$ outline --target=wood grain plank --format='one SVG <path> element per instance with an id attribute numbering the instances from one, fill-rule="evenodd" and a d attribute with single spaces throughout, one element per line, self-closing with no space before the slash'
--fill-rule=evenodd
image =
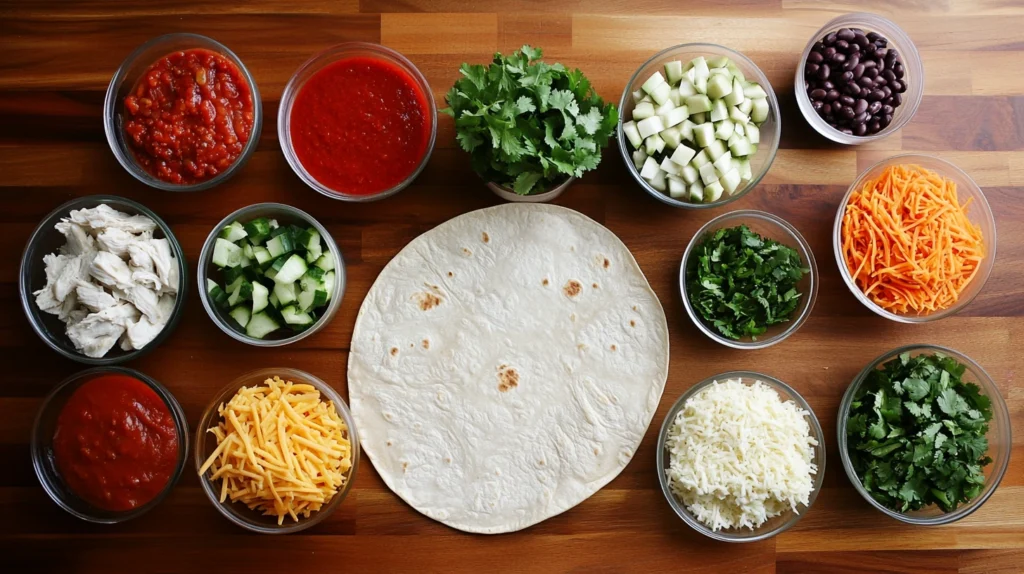
<path id="1" fill-rule="evenodd" d="M 455 13 L 444 14 L 382 14 L 381 19 L 381 43 L 406 54 L 460 54 L 488 52 L 497 51 L 498 19 L 496 14 L 478 14 L 471 17 L 465 14 Z"/>
<path id="2" fill-rule="evenodd" d="M 916 574 L 957 574 L 959 553 L 954 551 L 926 552 L 922 551 L 898 552 L 884 552 L 834 552 L 824 553 L 808 552 L 780 553 L 777 563 L 777 574 L 797 573 L 806 574 L 853 574 L 857 573 Z"/>

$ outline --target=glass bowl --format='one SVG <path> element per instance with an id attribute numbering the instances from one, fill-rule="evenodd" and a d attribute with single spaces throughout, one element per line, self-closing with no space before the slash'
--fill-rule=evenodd
<path id="1" fill-rule="evenodd" d="M 181 246 L 168 225 L 152 211 L 137 202 L 121 197 L 106 195 L 95 195 L 77 198 L 62 205 L 47 215 L 31 235 L 22 257 L 19 273 L 19 291 L 22 307 L 34 331 L 50 347 L 68 359 L 89 365 L 111 365 L 121 363 L 140 357 L 163 343 L 174 330 L 181 318 L 188 289 L 187 263 Z M 54 228 L 55 223 L 69 216 L 70 211 L 95 207 L 101 204 L 106 204 L 118 211 L 133 215 L 140 214 L 150 218 L 159 226 L 154 237 L 167 239 L 173 255 L 177 260 L 179 290 L 171 316 L 164 328 L 149 344 L 138 350 L 124 351 L 117 344 L 102 358 L 92 358 L 81 354 L 67 336 L 65 324 L 55 315 L 39 311 L 33 293 L 46 285 L 45 267 L 43 263 L 43 255 L 55 252 L 66 243 L 65 237 Z"/>
<path id="2" fill-rule="evenodd" d="M 877 163 L 864 171 L 850 187 L 839 204 L 833 227 L 833 241 L 834 255 L 843 280 L 858 301 L 875 313 L 890 320 L 903 323 L 922 323 L 937 320 L 957 313 L 969 304 L 979 294 L 990 275 L 995 262 L 997 240 L 994 215 L 980 187 L 963 171 L 949 162 L 933 156 L 918 154 L 905 154 L 891 157 Z M 987 252 L 976 275 L 967 286 L 954 305 L 946 309 L 926 314 L 912 315 L 900 315 L 884 309 L 869 299 L 857 285 L 846 266 L 842 251 L 842 221 L 848 201 L 854 191 L 861 188 L 866 180 L 876 177 L 887 168 L 897 164 L 915 164 L 935 172 L 954 181 L 957 185 L 958 197 L 962 203 L 968 199 L 973 200 L 967 216 L 969 220 L 980 227 Z"/>
<path id="3" fill-rule="evenodd" d="M 693 43 L 674 46 L 657 53 L 644 63 L 632 76 L 626 85 L 619 103 L 619 120 L 617 128 L 617 138 L 621 156 L 634 180 L 646 191 L 656 199 L 674 207 L 693 209 L 703 209 L 719 207 L 738 199 L 753 189 L 766 174 L 775 158 L 780 143 L 780 112 L 777 97 L 768 79 L 754 62 L 742 54 L 726 47 L 714 44 Z M 699 56 L 725 56 L 734 62 L 748 80 L 757 82 L 767 94 L 770 110 L 768 118 L 760 127 L 761 143 L 751 160 L 752 179 L 742 188 L 730 195 L 724 195 L 718 201 L 707 203 L 694 203 L 678 200 L 654 188 L 641 177 L 632 160 L 630 143 L 623 133 L 623 124 L 631 117 L 634 106 L 632 92 L 640 89 L 644 82 L 656 71 L 664 71 L 664 63 L 675 60 L 681 60 L 685 63 Z"/>
<path id="4" fill-rule="evenodd" d="M 800 57 L 795 75 L 794 86 L 798 107 L 809 124 L 821 135 L 837 143 L 849 145 L 865 144 L 885 138 L 902 128 L 915 114 L 921 102 L 924 90 L 924 70 L 921 58 L 914 44 L 907 34 L 893 22 L 883 17 L 868 13 L 852 13 L 837 17 L 820 28 L 811 38 Z M 815 44 L 827 35 L 842 28 L 859 28 L 867 32 L 875 32 L 885 37 L 891 46 L 896 49 L 904 65 L 904 77 L 907 81 L 907 89 L 902 96 L 904 102 L 894 110 L 892 121 L 887 127 L 872 135 L 858 136 L 844 133 L 830 126 L 812 107 L 804 77 L 807 58 Z"/>
<path id="5" fill-rule="evenodd" d="M 320 391 L 322 400 L 331 400 L 338 414 L 348 427 L 352 451 L 352 462 L 345 483 L 324 507 L 307 518 L 301 517 L 296 523 L 287 516 L 280 526 L 275 517 L 266 516 L 242 503 L 235 503 L 228 500 L 222 503 L 219 498 L 219 487 L 204 476 L 199 477 L 203 492 L 223 516 L 240 527 L 262 534 L 285 534 L 298 532 L 311 527 L 327 519 L 345 499 L 350 490 L 357 471 L 360 452 L 359 440 L 350 411 L 342 397 L 330 386 L 311 374 L 292 368 L 269 368 L 253 371 L 239 377 L 221 389 L 204 411 L 195 432 L 194 457 L 196 473 L 216 447 L 216 438 L 207 430 L 219 424 L 219 406 L 228 401 L 243 387 L 257 386 L 275 375 L 286 381 L 314 386 Z"/>
<path id="6" fill-rule="evenodd" d="M 127 57 L 113 76 L 107 88 L 104 103 L 104 129 L 107 141 L 119 163 L 136 179 L 152 187 L 167 191 L 191 192 L 209 189 L 229 179 L 244 166 L 258 146 L 263 120 L 262 104 L 255 80 L 238 56 L 222 44 L 206 36 L 188 33 L 174 33 L 157 37 L 143 44 Z M 236 66 L 250 89 L 252 94 L 254 119 L 250 137 L 238 158 L 223 172 L 205 181 L 193 184 L 175 184 L 158 179 L 139 166 L 131 149 L 124 138 L 122 112 L 124 99 L 131 91 L 142 74 L 159 59 L 173 52 L 198 48 L 205 49 L 223 56 Z"/>
<path id="7" fill-rule="evenodd" d="M 37 477 L 50 498 L 67 512 L 85 521 L 102 524 L 113 524 L 127 521 L 142 515 L 158 505 L 167 497 L 180 477 L 187 461 L 189 434 L 186 417 L 179 403 L 169 391 L 155 380 L 137 371 L 121 367 L 95 367 L 75 374 L 59 384 L 44 400 L 33 425 L 30 448 L 33 466 Z M 73 393 L 84 384 L 100 376 L 108 374 L 126 375 L 143 382 L 156 392 L 167 406 L 175 422 L 179 448 L 178 460 L 175 469 L 163 491 L 146 504 L 129 511 L 110 511 L 98 508 L 80 498 L 66 486 L 56 467 L 53 449 L 53 440 L 58 418 L 64 406 Z"/>
<path id="8" fill-rule="evenodd" d="M 330 198 L 354 202 L 366 202 L 379 200 L 392 196 L 408 186 L 425 168 L 434 149 L 437 132 L 437 110 L 432 91 L 426 79 L 416 66 L 401 54 L 382 45 L 362 42 L 350 42 L 334 46 L 312 57 L 301 66 L 290 79 L 282 94 L 277 121 L 278 138 L 287 162 L 303 182 L 318 192 Z M 416 169 L 403 181 L 391 188 L 373 194 L 363 195 L 346 193 L 334 190 L 320 183 L 304 168 L 295 151 L 291 135 L 291 116 L 295 100 L 307 81 L 325 67 L 335 62 L 354 57 L 370 57 L 393 64 L 407 73 L 420 89 L 427 101 L 430 135 L 426 150 Z"/>
<path id="9" fill-rule="evenodd" d="M 819 284 L 818 272 L 813 254 L 809 245 L 797 229 L 784 220 L 772 214 L 755 210 L 738 210 L 716 217 L 700 228 L 690 241 L 683 255 L 679 275 L 680 291 L 687 314 L 702 333 L 720 344 L 737 349 L 762 349 L 779 343 L 797 331 L 809 317 L 815 303 Z M 702 318 L 690 302 L 686 278 L 688 273 L 697 262 L 696 250 L 705 237 L 720 229 L 735 227 L 743 224 L 754 232 L 797 250 L 804 264 L 809 270 L 796 286 L 802 294 L 801 301 L 788 322 L 773 325 L 755 340 L 748 337 L 738 340 L 731 339 L 721 334 Z"/>
<path id="10" fill-rule="evenodd" d="M 772 537 L 790 528 L 802 518 L 814 503 L 821 489 L 825 474 L 826 452 L 824 433 L 812 409 L 798 392 L 778 379 L 751 371 L 731 371 L 708 378 L 698 383 L 685 392 L 668 411 L 659 433 L 656 460 L 658 476 L 662 491 L 668 503 L 679 517 L 690 527 L 708 537 L 720 541 L 737 543 L 761 541 Z M 808 413 L 808 421 L 811 434 L 818 444 L 814 448 L 812 463 L 818 468 L 813 477 L 813 488 L 809 496 L 807 505 L 799 513 L 789 510 L 767 521 L 756 529 L 736 529 L 715 531 L 698 521 L 670 489 L 666 472 L 670 465 L 666 450 L 667 437 L 670 426 L 689 398 L 716 381 L 723 381 L 729 379 L 737 379 L 748 386 L 760 380 L 777 392 L 782 401 L 792 401 L 801 409 Z"/>
<path id="11" fill-rule="evenodd" d="M 342 253 L 326 228 L 310 215 L 303 211 L 288 205 L 276 203 L 260 203 L 241 208 L 228 215 L 215 226 L 205 241 L 200 254 L 197 276 L 201 300 L 208 315 L 219 328 L 235 340 L 258 347 L 279 347 L 299 341 L 319 331 L 331 321 L 340 308 L 346 284 L 346 268 Z M 236 220 L 244 223 L 260 217 L 278 220 L 281 225 L 293 223 L 305 226 L 312 226 L 319 232 L 326 246 L 326 250 L 335 255 L 335 273 L 336 277 L 334 291 L 323 314 L 313 325 L 304 330 L 287 337 L 274 336 L 263 339 L 258 339 L 248 336 L 227 311 L 217 306 L 210 299 L 205 287 L 209 278 L 219 277 L 220 273 L 212 262 L 213 253 L 216 241 L 224 227 Z"/>
<path id="12" fill-rule="evenodd" d="M 881 355 L 861 371 L 849 386 L 842 399 L 837 418 L 837 436 L 840 455 L 847 476 L 859 494 L 874 507 L 888 516 L 905 523 L 924 526 L 932 526 L 952 523 L 969 515 L 980 508 L 996 490 L 1008 467 L 1012 445 L 1010 412 L 995 383 L 978 363 L 955 350 L 939 346 L 920 344 L 900 347 Z M 989 441 L 988 455 L 994 460 L 984 468 L 985 482 L 982 492 L 968 503 L 961 505 L 952 512 L 946 513 L 934 505 L 917 511 L 902 513 L 887 508 L 877 501 L 865 490 L 848 455 L 847 420 L 852 403 L 860 387 L 870 373 L 903 353 L 908 353 L 913 357 L 924 354 L 940 353 L 949 356 L 967 367 L 962 379 L 966 382 L 976 383 L 981 389 L 982 394 L 990 398 L 993 415 L 987 437 Z"/>

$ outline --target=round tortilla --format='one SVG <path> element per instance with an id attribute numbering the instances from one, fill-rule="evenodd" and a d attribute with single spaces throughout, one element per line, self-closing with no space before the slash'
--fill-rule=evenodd
<path id="1" fill-rule="evenodd" d="M 349 358 L 348 379 L 351 407 L 363 448 L 387 485 L 416 510 L 455 529 L 478 533 L 504 533 L 526 528 L 577 505 L 617 476 L 635 453 L 659 403 L 667 377 L 669 352 L 667 321 L 660 303 L 626 246 L 609 230 L 575 211 L 551 205 L 513 203 L 472 212 L 453 219 L 414 239 L 384 268 L 359 310 Z"/>

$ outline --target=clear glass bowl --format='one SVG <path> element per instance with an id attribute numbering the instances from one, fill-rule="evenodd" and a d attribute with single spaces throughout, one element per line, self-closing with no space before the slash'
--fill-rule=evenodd
<path id="1" fill-rule="evenodd" d="M 920 154 L 905 154 L 891 157 L 876 164 L 864 171 L 850 187 L 839 204 L 833 227 L 833 245 L 835 258 L 844 282 L 857 299 L 870 310 L 883 317 L 900 323 L 922 323 L 937 320 L 957 313 L 969 304 L 979 294 L 990 275 L 995 262 L 997 240 L 994 215 L 980 187 L 964 172 L 954 165 L 937 157 Z M 915 164 L 935 172 L 955 182 L 961 204 L 971 198 L 972 202 L 968 214 L 968 219 L 980 227 L 987 252 L 976 275 L 961 294 L 956 304 L 944 310 L 918 315 L 900 315 L 884 309 L 869 299 L 853 279 L 846 266 L 842 250 L 842 221 L 849 198 L 855 190 L 860 189 L 867 180 L 876 177 L 887 168 L 899 164 Z"/>
<path id="2" fill-rule="evenodd" d="M 236 340 L 256 347 L 279 347 L 299 341 L 319 331 L 331 321 L 340 308 L 346 285 L 346 268 L 343 255 L 327 229 L 309 214 L 292 206 L 276 203 L 260 203 L 241 208 L 230 214 L 218 223 L 209 234 L 200 253 L 197 275 L 200 296 L 207 314 L 221 330 Z M 222 284 L 219 271 L 211 262 L 216 241 L 224 227 L 236 220 L 243 224 L 260 217 L 275 219 L 282 225 L 293 223 L 302 226 L 312 226 L 319 232 L 327 250 L 335 256 L 335 282 L 334 291 L 321 317 L 309 328 L 283 338 L 279 333 L 288 331 L 287 326 L 265 339 L 251 338 L 225 310 L 215 305 L 210 299 L 206 289 L 207 279 L 211 278 Z"/>
<path id="3" fill-rule="evenodd" d="M 576 179 L 575 177 L 569 177 L 562 183 L 545 192 L 537 194 L 523 195 L 516 194 L 513 190 L 493 182 L 486 182 L 486 186 L 497 196 L 509 202 L 526 203 L 542 203 L 552 201 L 564 193 Z"/>
<path id="4" fill-rule="evenodd" d="M 795 75 L 794 86 L 798 107 L 807 121 L 818 133 L 835 142 L 848 145 L 859 145 L 883 139 L 902 128 L 915 114 L 921 102 L 924 89 L 924 70 L 921 58 L 914 44 L 907 34 L 893 22 L 883 17 L 868 13 L 853 13 L 840 16 L 828 22 L 812 36 L 800 57 Z M 860 136 L 846 134 L 830 126 L 812 107 L 805 80 L 805 67 L 809 53 L 815 44 L 827 35 L 842 28 L 859 28 L 867 32 L 875 32 L 885 37 L 891 47 L 896 49 L 904 65 L 904 78 L 907 82 L 907 89 L 902 96 L 904 102 L 894 110 L 892 122 L 876 134 Z"/>
<path id="5" fill-rule="evenodd" d="M 299 532 L 326 520 L 344 500 L 349 492 L 357 472 L 360 453 L 359 438 L 348 406 L 342 397 L 330 386 L 311 374 L 292 368 L 267 368 L 250 372 L 239 377 L 221 389 L 204 411 L 195 432 L 194 457 L 196 472 L 201 469 L 209 455 L 216 447 L 216 439 L 208 430 L 220 423 L 218 410 L 221 404 L 226 403 L 243 387 L 257 386 L 276 375 L 286 381 L 314 386 L 320 391 L 322 400 L 331 400 L 338 414 L 348 427 L 352 451 L 352 462 L 344 485 L 321 510 L 311 514 L 309 518 L 300 517 L 296 523 L 289 517 L 279 526 L 276 517 L 266 516 L 240 502 L 236 503 L 229 500 L 221 503 L 219 483 L 215 484 L 204 476 L 198 477 L 203 491 L 222 515 L 235 524 L 251 531 L 264 534 L 285 534 Z"/>
<path id="6" fill-rule="evenodd" d="M 768 79 L 754 62 L 742 54 L 723 46 L 712 44 L 693 43 L 678 45 L 664 50 L 651 57 L 635 72 L 627 83 L 619 104 L 620 115 L 617 130 L 617 138 L 621 156 L 634 180 L 646 191 L 656 199 L 674 207 L 693 209 L 703 209 L 719 207 L 738 199 L 756 187 L 767 172 L 775 158 L 780 143 L 780 112 L 777 97 Z M 699 56 L 726 56 L 735 63 L 749 81 L 757 81 L 767 94 L 770 110 L 768 119 L 760 126 L 761 143 L 751 160 L 752 180 L 732 195 L 725 195 L 714 203 L 694 203 L 675 199 L 653 187 L 641 177 L 632 160 L 630 143 L 623 133 L 623 124 L 631 118 L 634 104 L 631 93 L 638 90 L 655 71 L 664 71 L 664 63 L 675 60 L 681 60 L 685 63 Z"/>
<path id="7" fill-rule="evenodd" d="M 670 409 L 664 420 L 659 433 L 656 458 L 658 477 L 663 494 L 675 513 L 690 527 L 708 537 L 720 541 L 737 543 L 761 541 L 772 537 L 790 528 L 802 518 L 814 503 L 821 489 L 825 474 L 826 452 L 824 433 L 812 409 L 798 392 L 778 379 L 752 371 L 731 371 L 708 378 L 698 383 L 685 392 Z M 806 506 L 798 513 L 791 510 L 769 520 L 756 529 L 738 529 L 714 531 L 696 519 L 670 489 L 666 472 L 670 465 L 669 457 L 666 448 L 667 437 L 670 426 L 689 398 L 716 381 L 723 381 L 729 379 L 738 379 L 746 386 L 760 380 L 777 392 L 782 401 L 791 401 L 808 413 L 808 421 L 811 434 L 818 444 L 814 448 L 812 462 L 818 468 L 813 477 L 813 487 Z"/>
<path id="8" fill-rule="evenodd" d="M 287 162 L 303 182 L 318 192 L 330 198 L 354 202 L 366 202 L 379 200 L 392 196 L 408 186 L 425 168 L 434 149 L 437 135 L 437 110 L 432 91 L 426 79 L 416 66 L 401 54 L 382 45 L 362 42 L 350 42 L 334 46 L 310 58 L 293 75 L 282 94 L 277 121 L 278 138 Z M 429 123 L 430 136 L 427 148 L 417 168 L 403 181 L 392 188 L 368 195 L 350 194 L 334 190 L 320 183 L 305 169 L 295 152 L 291 136 L 291 116 L 295 99 L 309 79 L 323 68 L 335 62 L 354 57 L 369 57 L 385 61 L 397 66 L 407 73 L 416 83 L 426 99 L 429 109 L 426 119 Z"/>
<path id="9" fill-rule="evenodd" d="M 157 381 L 137 371 L 120 367 L 95 367 L 75 374 L 62 382 L 44 399 L 33 425 L 30 450 L 36 476 L 51 499 L 67 512 L 85 521 L 102 524 L 115 524 L 141 516 L 161 503 L 169 494 L 182 474 L 187 459 L 189 440 L 189 432 L 186 418 L 181 406 L 171 393 Z M 129 511 L 117 512 L 100 509 L 78 497 L 65 484 L 56 467 L 53 449 L 53 440 L 59 416 L 64 406 L 77 389 L 87 382 L 106 374 L 117 374 L 129 376 L 143 382 L 155 391 L 167 406 L 175 422 L 179 448 L 178 459 L 175 469 L 163 491 L 146 504 Z"/>
<path id="10" fill-rule="evenodd" d="M 1011 454 L 1012 444 L 1010 412 L 995 383 L 978 363 L 955 350 L 939 346 L 921 344 L 901 347 L 881 355 L 861 371 L 851 383 L 843 397 L 837 416 L 837 433 L 838 445 L 843 466 L 850 481 L 861 496 L 879 511 L 904 523 L 925 526 L 932 526 L 952 523 L 969 515 L 981 507 L 995 491 L 1006 472 Z M 989 446 L 988 454 L 994 461 L 984 468 L 985 482 L 982 492 L 975 498 L 952 512 L 946 513 L 936 506 L 930 506 L 918 511 L 902 513 L 887 508 L 874 499 L 864 488 L 851 463 L 848 452 L 847 421 L 852 402 L 869 373 L 881 367 L 884 363 L 897 357 L 903 353 L 909 353 L 913 357 L 924 354 L 943 353 L 967 367 L 962 380 L 977 384 L 981 389 L 982 394 L 990 398 L 993 414 L 988 434 Z"/>
<path id="11" fill-rule="evenodd" d="M 679 277 L 680 291 L 686 311 L 692 321 L 706 336 L 723 345 L 737 349 L 762 349 L 781 342 L 799 329 L 809 317 L 815 303 L 819 284 L 818 272 L 813 254 L 809 245 L 797 229 L 784 220 L 770 213 L 754 210 L 740 210 L 724 214 L 713 219 L 699 229 L 691 239 L 683 255 Z M 687 274 L 697 262 L 696 250 L 705 237 L 720 229 L 735 227 L 743 224 L 754 232 L 797 250 L 804 264 L 809 270 L 796 286 L 802 294 L 800 303 L 788 322 L 773 325 L 755 340 L 748 337 L 738 340 L 725 337 L 704 320 L 690 303 L 687 282 Z"/>
<path id="12" fill-rule="evenodd" d="M 262 104 L 255 80 L 238 56 L 222 44 L 206 36 L 188 33 L 174 33 L 157 37 L 143 44 L 128 56 L 118 69 L 108 85 L 104 102 L 104 129 L 108 143 L 120 164 L 136 179 L 152 187 L 167 191 L 191 192 L 209 189 L 229 179 L 244 166 L 258 146 L 263 120 Z M 241 154 L 229 168 L 209 180 L 193 184 L 175 184 L 158 179 L 139 166 L 132 150 L 125 140 L 123 130 L 123 102 L 144 72 L 162 57 L 177 51 L 200 48 L 216 52 L 231 61 L 240 71 L 252 93 L 254 121 L 250 136 Z"/>
<path id="13" fill-rule="evenodd" d="M 19 272 L 19 291 L 22 307 L 34 331 L 50 347 L 68 359 L 89 365 L 111 365 L 125 362 L 139 357 L 157 347 L 169 337 L 181 319 L 188 290 L 188 272 L 184 253 L 180 244 L 167 224 L 153 212 L 139 203 L 122 197 L 106 195 L 94 195 L 77 198 L 62 205 L 47 215 L 33 232 L 23 254 Z M 124 351 L 117 344 L 102 358 L 93 358 L 81 354 L 67 336 L 65 324 L 55 315 L 40 311 L 36 305 L 33 293 L 46 285 L 44 255 L 55 252 L 66 243 L 65 237 L 54 228 L 55 223 L 68 216 L 72 210 L 96 207 L 105 203 L 115 210 L 133 215 L 139 214 L 147 216 L 159 225 L 154 237 L 167 239 L 178 266 L 179 290 L 171 316 L 164 328 L 144 349 Z"/>

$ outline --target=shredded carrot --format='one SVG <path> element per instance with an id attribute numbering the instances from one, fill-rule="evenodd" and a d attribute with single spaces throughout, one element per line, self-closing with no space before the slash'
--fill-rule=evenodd
<path id="1" fill-rule="evenodd" d="M 872 301 L 888 311 L 899 314 L 925 314 L 948 308 L 955 303 L 976 274 L 985 252 L 981 229 L 969 220 L 967 215 L 970 199 L 961 205 L 958 199 L 955 182 L 917 165 L 895 165 L 888 168 L 877 178 L 868 181 L 850 196 L 843 218 L 841 244 L 847 270 L 858 286 Z"/>

